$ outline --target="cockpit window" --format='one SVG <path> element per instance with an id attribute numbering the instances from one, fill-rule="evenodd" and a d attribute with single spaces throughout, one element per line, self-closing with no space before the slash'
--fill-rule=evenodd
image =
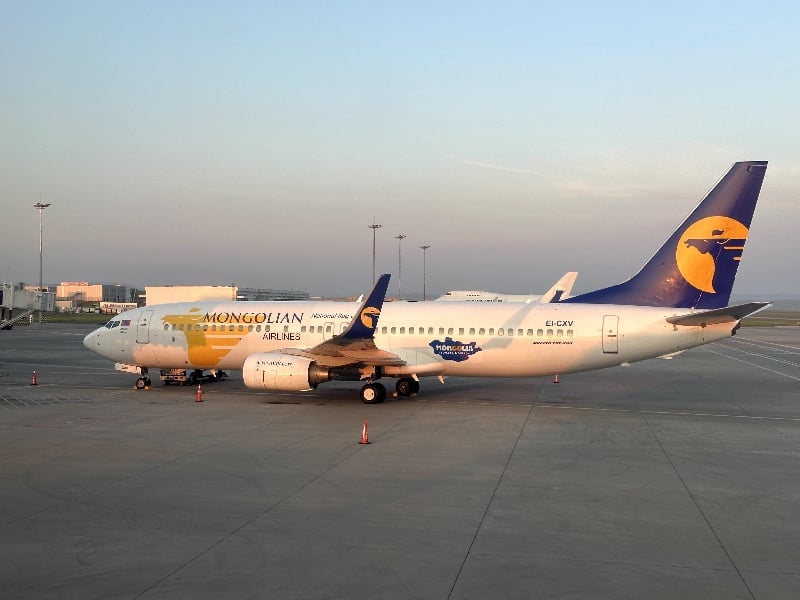
<path id="1" fill-rule="evenodd" d="M 105 326 L 106 328 L 110 329 L 115 328 L 120 326 L 120 321 L 118 320 L 113 320 L 108 322 Z"/>

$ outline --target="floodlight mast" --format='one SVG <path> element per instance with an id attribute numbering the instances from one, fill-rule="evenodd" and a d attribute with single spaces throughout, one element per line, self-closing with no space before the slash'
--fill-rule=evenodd
<path id="1" fill-rule="evenodd" d="M 423 250 L 423 301 L 427 300 L 426 293 L 426 254 L 427 250 L 431 246 L 426 244 L 419 247 Z"/>
<path id="2" fill-rule="evenodd" d="M 39 322 L 42 323 L 42 313 L 44 301 L 43 289 L 43 210 L 52 204 L 48 203 L 37 202 L 32 205 L 39 211 L 39 282 L 38 286 L 39 298 Z"/>
<path id="3" fill-rule="evenodd" d="M 367 226 L 373 231 L 372 252 L 372 283 L 374 284 L 376 280 L 376 270 L 375 266 L 376 258 L 376 230 L 383 226 L 375 223 L 375 219 L 373 216 L 373 224 Z"/>

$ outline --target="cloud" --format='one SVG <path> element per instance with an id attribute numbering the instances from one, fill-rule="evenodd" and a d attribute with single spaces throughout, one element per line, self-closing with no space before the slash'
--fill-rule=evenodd
<path id="1" fill-rule="evenodd" d="M 615 198 L 636 198 L 641 197 L 646 194 L 651 194 L 655 191 L 651 185 L 637 184 L 606 184 L 582 181 L 580 180 L 563 180 L 555 183 L 553 187 L 560 195 L 569 196 Z"/>
<path id="2" fill-rule="evenodd" d="M 533 175 L 539 177 L 545 177 L 547 174 L 535 170 L 522 167 L 512 166 L 492 163 L 481 161 L 448 157 L 460 164 L 498 171 L 526 175 Z"/>

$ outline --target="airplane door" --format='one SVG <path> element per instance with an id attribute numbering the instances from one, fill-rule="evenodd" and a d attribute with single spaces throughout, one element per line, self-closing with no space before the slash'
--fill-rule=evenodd
<path id="1" fill-rule="evenodd" d="M 140 315 L 137 327 L 137 335 L 136 339 L 137 343 L 145 344 L 149 342 L 149 326 L 154 310 L 144 310 Z"/>
<path id="2" fill-rule="evenodd" d="M 604 315 L 603 320 L 603 332 L 602 345 L 604 353 L 618 353 L 618 323 L 619 317 L 615 315 Z"/>

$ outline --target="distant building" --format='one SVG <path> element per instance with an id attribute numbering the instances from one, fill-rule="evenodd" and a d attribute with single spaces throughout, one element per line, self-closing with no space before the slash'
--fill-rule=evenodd
<path id="1" fill-rule="evenodd" d="M 145 286 L 146 305 L 152 305 L 176 302 L 223 301 L 270 301 L 309 300 L 309 293 L 304 291 L 290 290 L 239 288 L 235 286 Z"/>
<path id="2" fill-rule="evenodd" d="M 237 301 L 305 301 L 310 299 L 310 295 L 307 291 L 293 290 L 258 289 L 253 288 L 238 288 Z"/>
<path id="3" fill-rule="evenodd" d="M 169 285 L 165 286 L 145 286 L 145 305 L 153 305 L 178 302 L 190 302 L 210 300 L 229 301 L 235 301 L 236 297 L 236 286 L 212 286 Z"/>
<path id="4" fill-rule="evenodd" d="M 67 312 L 79 311 L 96 312 L 101 310 L 101 303 L 108 303 L 127 306 L 136 305 L 138 293 L 137 289 L 126 285 L 116 284 L 92 284 L 88 282 L 61 282 L 56 288 L 56 304 L 59 310 Z M 106 313 L 115 311 L 106 307 Z"/>

